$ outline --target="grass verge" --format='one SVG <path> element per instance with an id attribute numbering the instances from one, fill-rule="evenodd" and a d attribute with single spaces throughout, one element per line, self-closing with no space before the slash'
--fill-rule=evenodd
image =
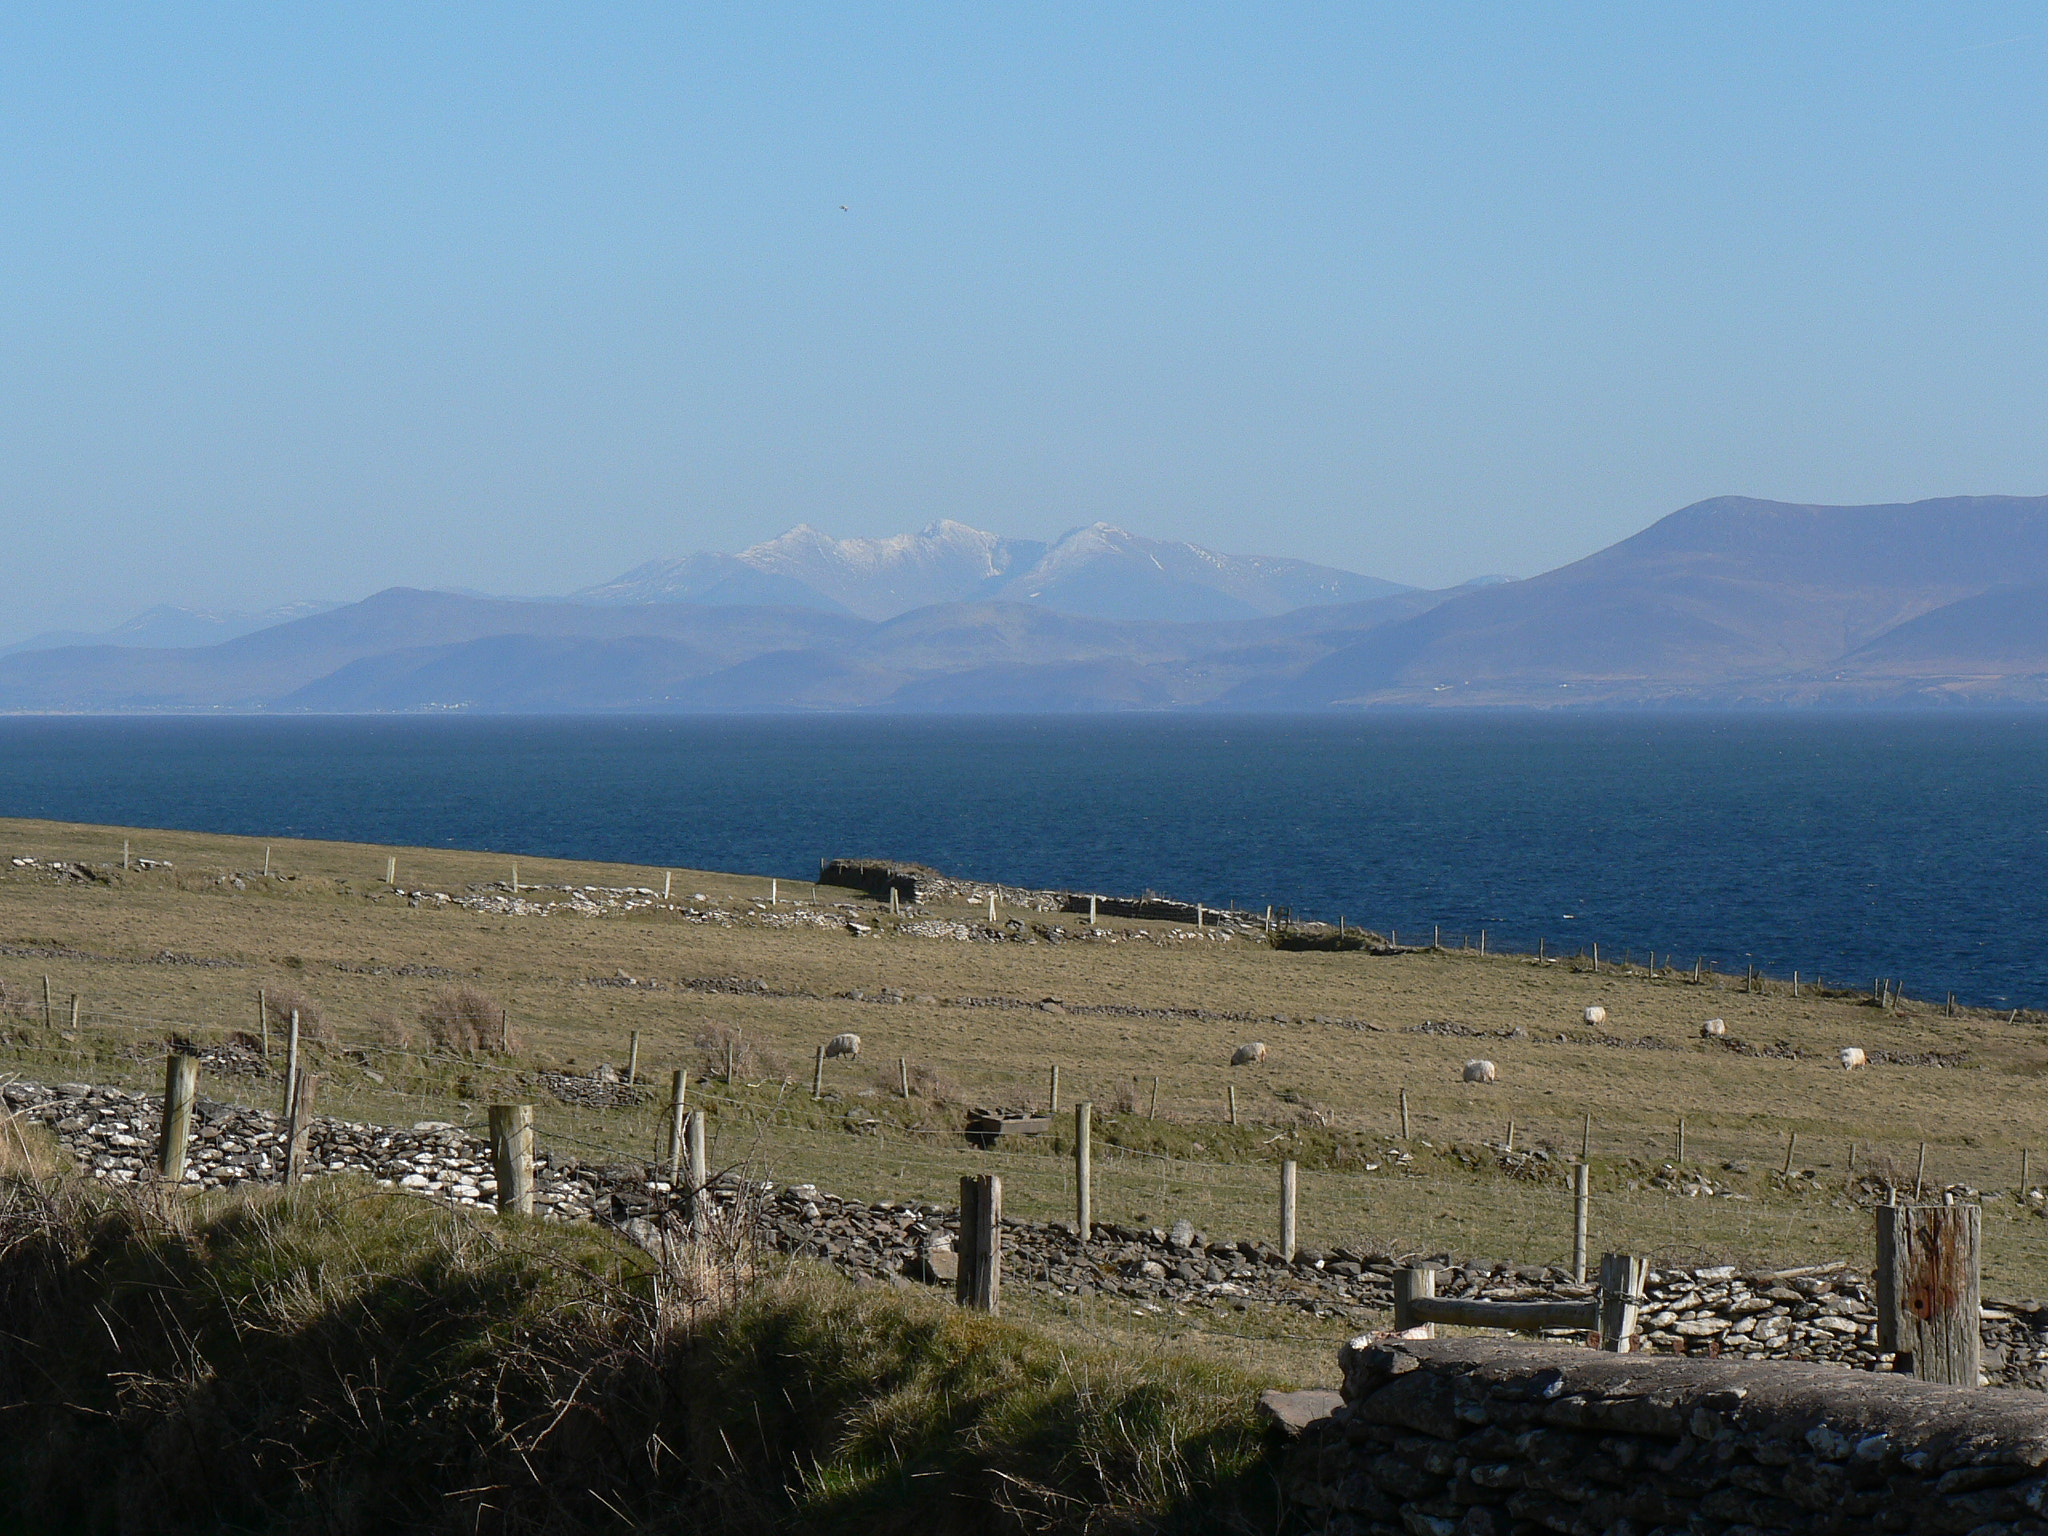
<path id="1" fill-rule="evenodd" d="M 933 1297 L 863 1289 L 800 1267 L 764 1275 L 733 1301 L 678 1324 L 659 1304 L 651 1262 L 599 1231 L 469 1216 L 345 1183 L 206 1200 L 122 1197 L 28 1169 L 17 1166 L 0 1184 L 1 1395 L 9 1432 L 0 1446 L 0 1525 L 19 1530 L 92 1532 L 679 1531 L 1230 1531 L 1275 1529 L 1276 1511 L 1252 1404 L 1258 1383 L 1222 1366 L 1075 1347 L 1026 1326 L 962 1313 Z"/>

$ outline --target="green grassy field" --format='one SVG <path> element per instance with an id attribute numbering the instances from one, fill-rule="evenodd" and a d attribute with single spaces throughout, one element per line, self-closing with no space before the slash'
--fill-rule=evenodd
<path id="1" fill-rule="evenodd" d="M 1571 1224 L 1562 1171 L 1591 1118 L 1595 1249 L 1628 1249 L 1671 1261 L 1868 1261 L 1871 1218 L 1844 1196 L 1850 1165 L 1913 1172 L 1925 1141 L 1928 1179 L 1986 1190 L 1987 1291 L 2048 1295 L 2048 1224 L 2019 1191 L 2022 1150 L 2048 1147 L 2048 1020 L 1906 1004 L 1884 1012 L 1861 994 L 1745 990 L 1742 980 L 1464 952 L 1288 952 L 1157 924 L 1107 922 L 1094 942 L 983 943 L 909 936 L 867 898 L 783 882 L 773 910 L 766 879 L 675 870 L 672 903 L 611 916 L 509 916 L 404 902 L 382 878 L 395 856 L 400 887 L 450 892 L 509 877 L 514 855 L 275 841 L 264 881 L 265 844 L 210 835 L 0 821 L 0 855 L 117 866 L 87 883 L 0 863 L 0 972 L 9 1008 L 0 1061 L 25 1076 L 158 1084 L 165 1040 L 256 1032 L 258 990 L 318 1012 L 323 1110 L 368 1120 L 477 1119 L 521 1071 L 624 1067 L 633 1032 L 656 1100 L 637 1109 L 589 1111 L 538 1099 L 541 1142 L 589 1160 L 656 1155 L 669 1070 L 715 1074 L 691 1091 L 713 1110 L 716 1159 L 867 1198 L 953 1199 L 962 1173 L 999 1168 L 1015 1215 L 1071 1215 L 1071 1168 L 1063 1135 L 977 1152 L 960 1135 L 965 1108 L 1042 1105 L 1056 1064 L 1063 1098 L 1097 1105 L 1096 1219 L 1159 1226 L 1184 1216 L 1214 1235 L 1271 1236 L 1281 1159 L 1302 1163 L 1302 1241 L 1550 1263 L 1566 1258 Z M 1324 1378 L 1337 1325 L 1182 1318 L 1143 1324 L 1115 1308 L 1023 1300 L 1065 1327 L 1237 1352 L 1250 1332 L 1267 1362 Z M 458 1059 L 431 1047 L 421 1016 L 450 987 L 469 986 L 506 1011 L 513 1050 Z M 662 887 L 667 871 L 520 858 L 521 883 Z M 1471 1149 L 1503 1139 L 1512 1119 L 1518 1143 L 1556 1154 L 1544 1177 L 1516 1176 Z M 1684 1116 L 1688 1165 L 1727 1193 L 1689 1197 L 1657 1186 Z M 810 1098 L 814 1048 L 842 1029 L 863 1036 L 860 1061 L 830 1063 L 824 1100 Z M 1837 1067 L 1842 1045 L 1902 1055 L 1963 1052 L 1962 1065 Z M 282 1091 L 278 1078 L 209 1078 L 210 1096 L 268 1104 Z M 850 903 L 873 932 L 777 923 Z M 1698 1037 L 1709 1016 L 1742 1041 L 1800 1055 L 1740 1055 Z M 1498 1083 L 1468 1086 L 1459 1071 L 1472 1056 L 1498 1063 Z M 1230 1069 L 1231 1049 L 1256 1038 L 1270 1047 L 1263 1064 Z M 691 978 L 740 978 L 763 993 L 691 991 Z M 1668 1047 L 1599 1042 L 1580 1017 L 1594 1003 L 1608 1010 L 1605 1037 Z M 122 844 L 170 869 L 119 870 Z M 1401 1142 L 1397 1098 L 1406 1089 L 1413 1138 Z M 736 1080 L 723 1082 L 725 1040 L 738 1043 Z M 899 1097 L 899 1061 L 918 1075 L 913 1098 Z M 43 1023 L 43 976 L 49 976 L 56 1017 Z M 1225 1124 L 1229 1087 L 1237 1088 L 1239 1124 Z M 1479 1034 L 1414 1033 L 1426 1021 Z M 150 963 L 167 952 L 220 964 Z M 1080 924 L 1006 909 L 1001 918 Z"/>

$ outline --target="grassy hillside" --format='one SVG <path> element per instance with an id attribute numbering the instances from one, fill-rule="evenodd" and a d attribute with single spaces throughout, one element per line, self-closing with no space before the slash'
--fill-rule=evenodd
<path id="1" fill-rule="evenodd" d="M 0 1340 L 0 1390 L 10 1431 L 0 1444 L 0 1528 L 45 1532 L 573 1532 L 649 1527 L 682 1532 L 1272 1530 L 1275 1511 L 1251 1410 L 1254 1380 L 1193 1362 L 1112 1354 L 910 1296 L 793 1269 L 767 1274 L 737 1301 L 682 1319 L 658 1302 L 647 1259 L 597 1230 L 457 1213 L 344 1183 L 150 1205 L 22 1172 L 0 1178 L 0 1304 L 13 1321 Z"/>
<path id="2" fill-rule="evenodd" d="M 255 1031 L 258 989 L 320 1014 L 323 1109 L 387 1123 L 478 1119 L 494 1097 L 536 1097 L 541 1140 L 587 1157 L 651 1157 L 665 1121 L 659 1094 L 638 1109 L 579 1110 L 517 1086 L 517 1073 L 623 1065 L 635 1030 L 645 1079 L 688 1065 L 714 1118 L 714 1159 L 868 1198 L 951 1198 L 961 1173 L 1000 1168 L 1016 1215 L 1070 1215 L 1072 1169 L 1060 1137 L 976 1152 L 959 1135 L 966 1106 L 1042 1104 L 1054 1064 L 1066 1099 L 1098 1104 L 1097 1218 L 1153 1226 L 1185 1216 L 1212 1233 L 1271 1236 L 1279 1160 L 1303 1163 L 1302 1240 L 1556 1263 L 1569 1250 L 1569 1208 L 1559 1168 L 1510 1171 L 1474 1149 L 1505 1137 L 1575 1155 L 1590 1115 L 1596 1246 L 1681 1258 L 1798 1262 L 1869 1254 L 1869 1215 L 1843 1197 L 1850 1163 L 1913 1172 L 1924 1139 L 1929 1183 L 1963 1182 L 1995 1194 L 1987 1212 L 1987 1287 L 1994 1293 L 2048 1293 L 2048 1223 L 2016 1192 L 2023 1149 L 2048 1150 L 2048 1018 L 1872 1007 L 1867 990 L 1801 994 L 1663 967 L 1554 963 L 1465 952 L 1290 952 L 1159 924 L 1107 923 L 1095 940 L 983 943 L 919 935 L 848 892 L 782 886 L 771 910 L 766 880 L 677 871 L 670 901 L 608 915 L 497 916 L 395 896 L 381 877 L 395 854 L 400 887 L 454 893 L 511 875 L 511 855 L 277 842 L 263 881 L 264 844 L 216 836 L 0 822 L 0 854 L 118 866 L 122 845 L 176 867 L 72 879 L 0 863 L 0 976 L 10 1000 L 0 1059 L 30 1077 L 158 1083 L 165 1039 Z M 1033 1301 L 1108 1340 L 1141 1336 L 1240 1356 L 1252 1331 L 1265 1366 L 1306 1379 L 1329 1379 L 1329 1351 L 1350 1320 L 1266 1322 L 1234 1314 L 1142 1321 L 1095 1303 Z M 506 1009 L 515 1050 L 456 1059 L 430 1048 L 421 1016 L 459 985 Z M 521 882 L 662 888 L 664 872 L 520 859 Z M 859 1063 L 833 1062 L 822 1102 L 809 1096 L 814 1047 L 841 1029 L 863 1036 Z M 1659 1186 L 1683 1115 L 1689 1164 L 1721 1192 L 1692 1199 Z M 282 1089 L 271 1077 L 208 1077 L 204 1094 L 273 1105 Z M 1846 1075 L 1832 1064 L 1844 1044 L 1897 1058 Z M 1499 1063 L 1497 1084 L 1463 1084 L 1461 1064 L 1478 1055 Z M 1254 1038 L 1270 1046 L 1262 1065 L 1229 1069 L 1231 1049 Z M 1079 922 L 1003 907 L 1000 918 L 1080 932 Z M 1700 1040 L 1708 1016 L 1761 1055 Z M 871 934 L 851 936 L 833 902 L 852 904 Z M 1406 1088 L 1414 1139 L 1399 1146 L 1398 1094 Z M 42 976 L 50 976 L 56 1019 L 42 1024 Z M 736 1081 L 722 1081 L 726 1041 L 736 1044 Z M 1580 1021 L 1592 1002 L 1609 1013 L 1599 1030 Z M 899 1061 L 909 1064 L 914 1096 L 900 1098 Z M 1233 1084 L 1241 1123 L 1224 1124 Z"/>

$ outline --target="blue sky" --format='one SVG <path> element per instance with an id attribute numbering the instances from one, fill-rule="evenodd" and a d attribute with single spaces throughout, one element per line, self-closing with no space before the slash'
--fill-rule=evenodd
<path id="1" fill-rule="evenodd" d="M 653 556 L 739 546 L 803 519 L 838 535 L 898 532 L 942 516 L 1041 538 L 1096 518 L 1240 552 L 1291 554 L 1424 584 L 1550 568 L 1715 493 L 1843 502 L 2046 489 L 2048 12 L 2025 6 L 746 7 L 187 6 L 8 7 L 0 17 L 0 510 L 11 569 L 9 630 L 120 616 L 160 599 L 246 606 L 414 583 L 528 593 L 571 590 Z"/>

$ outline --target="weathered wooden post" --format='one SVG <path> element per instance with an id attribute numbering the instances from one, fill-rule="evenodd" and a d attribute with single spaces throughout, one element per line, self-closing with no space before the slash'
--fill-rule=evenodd
<path id="1" fill-rule="evenodd" d="M 1583 1161 L 1572 1169 L 1572 1184 L 1574 1203 L 1574 1229 L 1572 1271 L 1575 1284 L 1584 1284 L 1586 1279 L 1589 1247 L 1590 1168 Z"/>
<path id="2" fill-rule="evenodd" d="M 729 1090 L 733 1087 L 735 1079 L 736 1033 L 728 1035 L 724 1043 L 725 1066 L 724 1081 Z"/>
<path id="3" fill-rule="evenodd" d="M 813 1094 L 814 1100 L 821 1100 L 822 1096 L 826 1053 L 826 1047 L 821 1043 L 816 1052 Z"/>
<path id="4" fill-rule="evenodd" d="M 302 1179 L 309 1151 L 310 1133 L 319 1078 L 317 1074 L 303 1071 L 298 1074 L 287 1124 L 287 1141 L 284 1177 L 287 1188 L 295 1187 Z"/>
<path id="5" fill-rule="evenodd" d="M 962 1177 L 956 1297 L 960 1307 L 996 1314 L 1000 1312 L 1001 1182 L 1000 1175 L 970 1175 Z"/>
<path id="6" fill-rule="evenodd" d="M 285 1097 L 283 1112 L 287 1118 L 291 1117 L 297 1091 L 300 1053 L 300 1016 L 297 1009 L 290 1011 L 285 1082 Z"/>
<path id="7" fill-rule="evenodd" d="M 684 1126 L 688 1080 L 688 1069 L 676 1069 L 672 1076 L 672 1094 L 669 1110 L 667 1157 L 669 1168 L 669 1180 L 672 1190 L 679 1173 L 684 1150 Z"/>
<path id="8" fill-rule="evenodd" d="M 165 1180 L 174 1184 L 181 1182 L 185 1173 L 199 1061 L 196 1056 L 177 1051 L 167 1056 L 166 1085 L 158 1155 L 158 1171 Z"/>
<path id="9" fill-rule="evenodd" d="M 1927 1158 L 1927 1145 L 1923 1140 L 1919 1145 L 1918 1163 L 1916 1168 L 1916 1172 L 1913 1197 L 1916 1202 L 1921 1198 Z"/>
<path id="10" fill-rule="evenodd" d="M 1084 1100 L 1075 1105 L 1076 1224 L 1079 1240 L 1086 1244 L 1092 1236 L 1092 1155 L 1091 1142 L 1092 1102 Z"/>
<path id="11" fill-rule="evenodd" d="M 1228 1104 L 1228 1123 L 1233 1126 L 1238 1124 L 1237 1092 L 1234 1084 L 1227 1086 Z"/>
<path id="12" fill-rule="evenodd" d="M 533 1110 L 530 1104 L 494 1105 L 489 1107 L 489 1132 L 498 1187 L 496 1197 L 498 1211 L 531 1216 L 533 1208 Z"/>
<path id="13" fill-rule="evenodd" d="M 901 1097 L 908 1102 L 911 1095 L 908 1077 L 907 1056 L 899 1056 L 899 1076 Z"/>
<path id="14" fill-rule="evenodd" d="M 1160 1079 L 1155 1074 L 1153 1078 L 1149 1113 L 1147 1117 L 1156 1121 L 1159 1095 Z"/>
<path id="15" fill-rule="evenodd" d="M 706 1191 L 709 1181 L 708 1156 L 705 1111 L 699 1109 L 689 1113 L 686 1129 L 688 1153 L 688 1216 L 692 1231 L 701 1231 L 708 1225 L 709 1211 Z"/>
<path id="16" fill-rule="evenodd" d="M 1788 1132 L 1788 1145 L 1782 1173 L 1783 1176 L 1789 1178 L 1792 1171 L 1796 1146 L 1796 1131 Z"/>
<path id="17" fill-rule="evenodd" d="M 1298 1166 L 1295 1160 L 1284 1160 L 1281 1169 L 1280 1206 L 1280 1248 L 1284 1260 L 1291 1264 L 1296 1256 L 1297 1222 Z"/>
<path id="18" fill-rule="evenodd" d="M 1647 1274 L 1647 1259 L 1621 1254 L 1603 1254 L 1599 1271 L 1600 1305 L 1599 1318 L 1600 1349 L 1624 1354 L 1634 1349 L 1639 1311 L 1644 1299 L 1642 1294 Z"/>
<path id="19" fill-rule="evenodd" d="M 270 1056 L 270 1041 L 268 1025 L 267 990 L 259 988 L 259 1036 L 263 1061 L 267 1063 Z"/>
<path id="20" fill-rule="evenodd" d="M 1420 1327 L 1427 1329 L 1426 1337 L 1434 1337 L 1434 1324 L 1422 1324 L 1414 1317 L 1413 1304 L 1418 1299 L 1433 1298 L 1435 1294 L 1435 1271 L 1431 1267 L 1397 1269 L 1392 1278 L 1392 1294 L 1395 1331 L 1406 1333 Z"/>
<path id="21" fill-rule="evenodd" d="M 1681 1115 L 1678 1120 L 1676 1160 L 1679 1165 L 1684 1164 L 1686 1153 L 1686 1124 L 1685 1117 Z"/>
<path id="22" fill-rule="evenodd" d="M 637 1084 L 637 1073 L 640 1045 L 640 1031 L 634 1030 L 630 1035 L 628 1064 L 625 1083 L 630 1086 Z"/>
<path id="23" fill-rule="evenodd" d="M 1981 1209 L 1973 1205 L 1907 1206 L 1889 1205 L 1876 1208 L 1877 1348 L 1899 1356 L 1895 1369 L 1910 1369 L 1915 1378 L 1962 1387 L 1978 1387 L 1981 1373 L 1980 1297 Z"/>
<path id="24" fill-rule="evenodd" d="M 74 992 L 70 997 L 70 1028 L 74 1033 L 78 1030 L 80 1022 L 80 996 Z"/>
<path id="25" fill-rule="evenodd" d="M 1055 1064 L 1049 1067 L 1048 1114 L 1056 1114 L 1059 1110 L 1059 1067 Z"/>
<path id="26" fill-rule="evenodd" d="M 1399 1092 L 1399 1108 L 1402 1140 L 1405 1142 L 1411 1139 L 1409 1104 L 1407 1091 L 1404 1086 Z"/>
<path id="27" fill-rule="evenodd" d="M 1588 1111 L 1584 1116 L 1582 1135 L 1581 1163 L 1588 1163 L 1590 1159 L 1590 1140 L 1591 1118 Z"/>
<path id="28" fill-rule="evenodd" d="M 1088 922 L 1090 926 L 1095 926 L 1097 919 L 1097 897 L 1091 894 L 1089 898 Z"/>
<path id="29" fill-rule="evenodd" d="M 1514 1150 L 1516 1127 L 1514 1119 L 1510 1118 L 1507 1125 L 1506 1136 L 1504 1146 L 1504 1151 L 1511 1156 Z"/>
<path id="30" fill-rule="evenodd" d="M 43 992 L 43 1021 L 46 1029 L 54 1027 L 51 979 L 46 973 L 42 978 Z"/>
<path id="31" fill-rule="evenodd" d="M 387 874 L 385 883 L 396 886 L 396 861 L 395 856 L 387 858 Z"/>

